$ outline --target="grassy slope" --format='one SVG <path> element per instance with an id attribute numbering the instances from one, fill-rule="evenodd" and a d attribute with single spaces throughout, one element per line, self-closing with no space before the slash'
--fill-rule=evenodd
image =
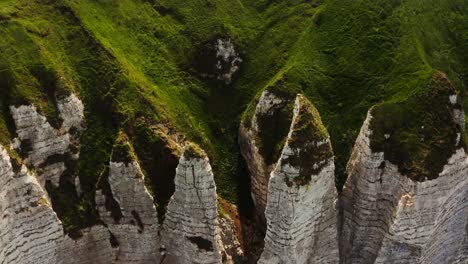
<path id="1" fill-rule="evenodd" d="M 256 69 L 250 72 L 250 76 L 269 76 L 269 78 L 244 85 L 261 87 L 280 76 L 294 92 L 299 87 L 317 107 L 330 134 L 337 159 L 337 183 L 340 187 L 345 180 L 344 169 L 356 137 L 367 111 L 371 106 L 385 101 L 396 102 L 403 101 L 426 85 L 436 69 L 446 72 L 461 94 L 466 94 L 466 57 L 459 52 L 467 49 L 466 28 L 466 17 L 468 13 L 468 4 L 462 1 L 436 1 L 430 0 L 408 1 L 338 1 L 330 0 L 321 5 L 309 18 L 300 21 L 302 34 L 295 34 L 296 38 L 288 38 L 295 43 L 283 54 L 275 58 L 280 59 L 287 58 L 279 69 L 272 67 Z M 309 12 L 303 7 L 301 12 Z"/>
<path id="2" fill-rule="evenodd" d="M 92 0 L 47 1 L 43 0 L 0 0 L 0 29 L 3 36 L 0 40 L 0 142 L 5 146 L 11 137 L 7 106 L 12 103 L 26 101 L 35 103 L 41 111 L 50 117 L 56 116 L 52 92 L 59 90 L 74 90 L 85 100 L 88 128 L 82 139 L 82 153 L 77 170 L 86 194 L 74 210 L 89 212 L 97 178 L 103 173 L 119 129 L 133 126 L 138 117 L 144 116 L 153 122 L 162 123 L 183 133 L 206 150 L 212 162 L 220 195 L 234 203 L 239 196 L 245 196 L 239 176 L 243 173 L 237 145 L 237 131 L 241 116 L 249 103 L 265 88 L 278 82 L 292 93 L 303 92 L 318 109 L 330 134 L 337 159 L 338 186 L 344 182 L 344 168 L 350 151 L 366 113 L 372 105 L 386 101 L 395 102 L 403 101 L 425 84 L 436 69 L 446 72 L 462 95 L 466 95 L 468 51 L 468 4 L 462 0 L 425 0 L 409 1 L 391 0 L 321 1 L 214 0 L 210 1 Z M 228 87 L 211 84 L 200 79 L 193 65 L 193 60 L 205 43 L 219 36 L 230 36 L 244 59 L 239 79 Z M 42 76 L 58 76 L 61 82 L 49 82 Z M 70 227 L 83 220 L 72 216 L 69 220 Z M 282 142 L 280 137 L 270 142 Z"/>

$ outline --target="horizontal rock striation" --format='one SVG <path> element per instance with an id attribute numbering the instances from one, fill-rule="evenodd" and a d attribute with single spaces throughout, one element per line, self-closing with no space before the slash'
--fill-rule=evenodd
<path id="1" fill-rule="evenodd" d="M 114 253 L 110 241 L 110 234 L 106 227 L 97 226 L 81 231 L 81 236 L 75 240 L 65 235 L 62 224 L 51 206 L 47 193 L 44 189 L 45 182 L 50 181 L 54 186 L 59 186 L 62 176 L 66 170 L 66 163 L 77 158 L 79 154 L 78 149 L 79 134 L 83 127 L 83 104 L 74 94 L 57 100 L 57 106 L 62 123 L 60 129 L 53 128 L 43 115 L 40 115 L 34 105 L 11 106 L 10 110 L 17 130 L 18 139 L 13 140 L 12 148 L 20 150 L 25 158 L 24 163 L 39 173 L 39 176 L 34 175 L 23 165 L 15 165 L 16 161 L 12 163 L 8 154 L 3 147 L 0 147 L 1 156 L 0 163 L 0 205 L 1 209 L 0 232 L 0 263 L 64 263 L 68 264 L 103 263 L 112 263 Z M 72 183 L 79 182 L 76 177 Z"/>
<path id="2" fill-rule="evenodd" d="M 290 129 L 278 161 L 271 163 L 264 152 L 261 132 L 269 118 L 277 118 L 278 111 L 283 111 L 288 99 L 270 91 L 265 91 L 260 98 L 251 123 L 241 126 L 239 140 L 252 177 L 252 193 L 258 214 L 263 217 L 267 224 L 264 249 L 258 263 L 403 263 L 435 264 L 440 263 L 466 263 L 468 259 L 468 160 L 462 130 L 465 126 L 464 115 L 459 99 L 453 94 L 449 95 L 449 102 L 455 107 L 448 109 L 457 133 L 451 133 L 455 138 L 446 141 L 454 146 L 454 151 L 437 177 L 410 177 L 401 173 L 399 166 L 387 160 L 384 152 L 373 152 L 371 147 L 373 111 L 369 111 L 356 142 L 347 168 L 348 178 L 336 208 L 338 197 L 334 181 L 334 159 L 329 137 L 314 106 L 303 95 L 296 96 Z M 79 157 L 79 135 L 83 128 L 83 105 L 75 95 L 56 100 L 61 121 L 60 128 L 55 128 L 32 106 L 10 106 L 18 137 L 12 141 L 11 151 L 22 150 L 24 165 L 12 159 L 4 147 L 0 145 L 0 264 L 58 263 L 73 264 L 149 263 L 180 264 L 244 263 L 244 259 L 232 220 L 227 217 L 218 217 L 216 187 L 208 156 L 194 144 L 187 145 L 177 167 L 174 181 L 176 189 L 169 203 L 162 227 L 158 223 L 158 214 L 151 195 L 145 186 L 145 177 L 127 138 L 115 145 L 107 173 L 101 177 L 95 200 L 100 224 L 79 231 L 80 236 L 72 238 L 64 234 L 63 226 L 52 207 L 44 187 L 46 181 L 58 187 L 65 179 L 74 183 L 79 193 L 79 179 L 75 177 L 64 178 L 69 170 L 68 165 Z"/>
<path id="3" fill-rule="evenodd" d="M 166 249 L 167 255 L 163 263 L 185 264 L 192 263 L 208 264 L 215 263 L 222 263 L 221 251 L 217 238 L 217 203 L 216 188 L 213 175 L 209 161 L 205 153 L 193 144 L 189 144 L 185 149 L 177 167 L 175 179 L 175 191 L 168 205 L 164 223 L 163 224 L 161 246 Z"/>
<path id="4" fill-rule="evenodd" d="M 0 146 L 0 264 L 6 264 L 17 263 L 21 264 L 26 263 L 57 263 L 57 249 L 63 237 L 63 231 L 60 223 L 56 215 L 50 207 L 45 193 L 34 176 L 30 174 L 25 166 L 20 167 L 15 169 L 8 154 L 4 148 Z"/>
<path id="5" fill-rule="evenodd" d="M 370 138 L 372 134 L 369 125 L 373 117 L 369 112 L 357 140 L 347 169 L 349 177 L 343 190 L 341 199 L 342 221 L 342 230 L 340 238 L 341 256 L 341 263 L 463 263 L 468 257 L 466 249 L 466 240 L 467 206 L 466 201 L 468 166 L 468 158 L 463 148 L 459 149 L 449 160 L 447 164 L 437 178 L 429 181 L 417 182 L 399 173 L 397 166 L 384 159 L 384 153 L 372 153 L 370 146 Z"/>
<path id="6" fill-rule="evenodd" d="M 293 121 L 288 137 L 280 158 L 270 178 L 268 192 L 268 201 L 266 210 L 267 228 L 264 250 L 258 263 L 338 263 L 337 212 L 334 204 L 337 199 L 337 193 L 334 183 L 334 164 L 332 150 L 328 134 L 322 124 L 317 111 L 306 98 L 300 95 L 296 98 Z"/>
<path id="7" fill-rule="evenodd" d="M 0 264 L 34 264 L 38 263 L 51 264 L 55 263 L 70 264 L 111 264 L 113 259 L 113 251 L 110 241 L 110 234 L 106 227 L 98 226 L 93 227 L 88 230 L 83 230 L 81 237 L 75 240 L 65 235 L 62 224 L 48 202 L 46 194 L 34 175 L 30 174 L 24 165 L 15 169 L 15 165 L 11 161 L 9 156 L 4 148 L 0 146 Z"/>

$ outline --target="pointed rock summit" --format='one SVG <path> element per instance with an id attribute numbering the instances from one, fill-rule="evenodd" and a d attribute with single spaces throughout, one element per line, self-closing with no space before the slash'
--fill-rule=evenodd
<path id="1" fill-rule="evenodd" d="M 216 188 L 212 171 L 208 158 L 204 151 L 194 144 L 189 143 L 185 148 L 176 170 L 175 183 L 175 191 L 168 205 L 163 225 L 162 236 L 162 248 L 168 253 L 165 257 L 165 263 L 183 264 L 196 263 L 205 264 L 218 263 L 222 263 L 222 259 L 220 250 L 220 246 L 216 238 L 217 234 L 217 201 Z"/>
<path id="2" fill-rule="evenodd" d="M 290 130 L 280 158 L 271 174 L 268 186 L 268 196 L 266 212 L 267 228 L 264 251 L 258 263 L 338 263 L 337 216 L 335 205 L 337 198 L 337 193 L 334 183 L 334 165 L 333 154 L 328 134 L 322 123 L 317 110 L 304 96 L 298 95 L 295 102 L 294 115 Z"/>

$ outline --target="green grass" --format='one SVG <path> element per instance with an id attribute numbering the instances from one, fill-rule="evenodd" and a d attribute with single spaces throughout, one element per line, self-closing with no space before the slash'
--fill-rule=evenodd
<path id="1" fill-rule="evenodd" d="M 81 139 L 81 155 L 75 170 L 83 185 L 84 194 L 79 201 L 71 201 L 69 205 L 75 208 L 67 215 L 61 216 L 71 229 L 85 217 L 94 214 L 91 210 L 97 181 L 106 170 L 119 130 L 126 133 L 149 180 L 148 186 L 153 189 L 160 214 L 171 194 L 171 179 L 177 156 L 168 137 L 154 128 L 159 124 L 182 134 L 205 150 L 212 164 L 219 195 L 233 203 L 243 196 L 243 164 L 237 143 L 238 128 L 241 121 L 249 122 L 261 91 L 281 84 L 282 91 L 292 97 L 301 92 L 316 106 L 330 135 L 336 160 L 337 187 L 341 187 L 346 177 L 345 168 L 353 144 L 368 110 L 374 105 L 395 104 L 412 101 L 436 70 L 445 72 L 466 104 L 468 76 L 468 3 L 463 0 L 416 0 L 412 1 L 390 0 L 312 0 L 258 1 L 196 0 L 93 0 L 1 0 L 0 8 L 0 144 L 7 146 L 14 133 L 8 108 L 10 104 L 33 103 L 54 125 L 58 119 L 53 94 L 74 91 L 85 102 L 87 127 Z M 230 37 L 244 60 L 238 78 L 229 87 L 204 79 L 196 66 L 204 47 L 218 37 Z M 281 130 L 290 118 L 287 106 L 273 123 L 266 122 L 261 135 L 264 154 L 271 163 L 278 157 L 286 130 Z M 428 148 L 408 141 L 408 147 Z M 159 182 L 168 187 L 166 191 L 157 190 Z M 275 135 L 269 138 L 267 132 L 272 129 Z"/>

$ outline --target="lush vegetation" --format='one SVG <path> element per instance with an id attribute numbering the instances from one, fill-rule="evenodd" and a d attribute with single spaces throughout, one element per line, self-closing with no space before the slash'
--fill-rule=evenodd
<path id="1" fill-rule="evenodd" d="M 15 134 L 8 107 L 13 104 L 32 103 L 54 124 L 58 121 L 54 97 L 56 93 L 76 92 L 85 103 L 87 128 L 81 139 L 81 155 L 75 170 L 82 184 L 83 194 L 78 201 L 65 202 L 72 209 L 60 216 L 71 229 L 92 213 L 94 193 L 98 179 L 104 174 L 120 131 L 125 131 L 154 190 L 157 202 L 161 201 L 160 213 L 171 192 L 171 179 L 178 150 L 171 150 L 171 139 L 156 128 L 161 125 L 169 131 L 175 131 L 201 146 L 210 157 L 220 195 L 235 204 L 244 195 L 243 168 L 237 143 L 238 128 L 242 118 L 249 119 L 259 95 L 265 88 L 278 87 L 290 97 L 301 92 L 316 106 L 330 135 L 337 164 L 337 186 L 342 186 L 345 178 L 344 170 L 350 151 L 367 111 L 374 105 L 389 102 L 402 102 L 417 95 L 439 69 L 446 74 L 467 104 L 468 62 L 468 2 L 461 0 L 359 0 L 351 1 L 329 0 L 290 0 L 282 1 L 260 0 L 190 0 L 0 0 L 0 143 L 6 147 Z M 243 58 L 239 76 L 232 84 L 226 85 L 204 78 L 197 63 L 205 54 L 206 47 L 218 37 L 230 38 Z M 277 157 L 286 132 L 275 128 L 283 124 L 272 124 L 275 135 L 262 143 L 271 162 Z M 291 118 L 287 112 L 281 112 L 278 119 Z M 158 182 L 163 182 L 164 190 L 157 190 Z M 410 116 L 403 116 L 408 123 Z M 264 129 L 266 139 L 269 132 Z"/>

